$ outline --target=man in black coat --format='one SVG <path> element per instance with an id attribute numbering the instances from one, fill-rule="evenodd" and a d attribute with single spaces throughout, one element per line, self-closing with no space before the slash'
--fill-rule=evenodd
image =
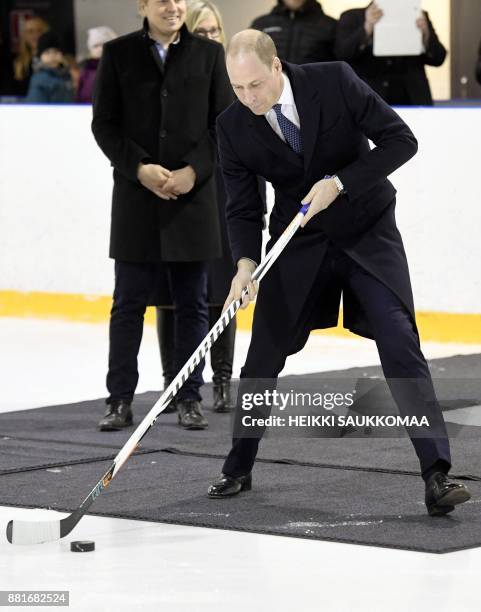
<path id="1" fill-rule="evenodd" d="M 238 101 L 221 114 L 217 123 L 221 163 L 228 197 L 227 216 L 233 256 L 238 268 L 226 303 L 239 298 L 243 287 L 248 287 L 251 300 L 257 289 L 250 277 L 261 257 L 262 207 L 255 187 L 257 173 L 273 184 L 276 199 L 270 220 L 270 247 L 297 213 L 301 202 L 311 204 L 302 226 L 262 282 L 254 315 L 252 338 L 245 365 L 242 370 L 232 448 L 224 464 L 221 477 L 209 489 L 209 497 L 222 498 L 251 488 L 251 473 L 263 427 L 253 430 L 242 419 L 241 400 L 244 392 L 259 391 L 264 381 L 275 381 L 284 366 L 286 357 L 302 349 L 312 329 L 336 326 L 340 299 L 343 292 L 344 326 L 361 335 L 375 339 L 384 371 L 401 416 L 427 416 L 429 429 L 408 428 L 426 483 L 426 504 L 430 515 L 445 514 L 470 497 L 467 488 L 448 479 L 451 460 L 446 429 L 427 365 L 420 348 L 406 256 L 394 216 L 396 190 L 386 177 L 417 153 L 417 141 L 402 119 L 342 61 L 298 66 L 278 60 L 272 38 L 249 29 L 234 36 L 227 51 L 227 69 Z M 253 419 L 266 410 L 249 412 Z M 368 138 L 376 145 L 371 151 Z"/>
<path id="2" fill-rule="evenodd" d="M 427 13 L 424 10 L 415 23 L 422 33 L 425 52 L 418 56 L 381 57 L 373 55 L 373 36 L 375 24 L 383 18 L 383 11 L 372 1 L 366 9 L 354 9 L 344 12 L 341 16 L 338 24 L 335 51 L 338 59 L 347 61 L 362 79 L 366 81 L 389 105 L 432 105 L 433 101 L 424 65 L 441 66 L 446 58 L 446 50 L 439 40 Z"/>
<path id="3" fill-rule="evenodd" d="M 266 33 L 274 40 L 279 56 L 283 60 L 298 64 L 323 61 L 330 61 L 334 59 L 334 48 L 336 32 L 336 20 L 325 14 L 320 3 L 315 0 L 278 0 L 277 4 L 270 13 L 259 17 L 254 20 L 251 27 Z"/>
<path id="4" fill-rule="evenodd" d="M 208 331 L 207 283 L 206 262 L 221 255 L 214 175 L 216 152 L 214 136 L 216 116 L 231 103 L 231 92 L 225 67 L 223 47 L 218 43 L 190 34 L 184 24 L 186 12 L 186 0 L 139 0 L 139 7 L 144 19 L 143 29 L 105 44 L 95 89 L 92 129 L 99 146 L 110 160 L 114 170 L 110 255 L 115 261 L 115 291 L 110 323 L 110 342 L 107 411 L 99 426 L 103 430 L 118 429 L 132 424 L 131 404 L 138 379 L 137 357 L 142 335 L 144 312 L 156 280 L 160 261 L 166 263 L 176 315 L 175 369 L 179 370 Z M 179 423 L 189 429 L 204 429 L 208 424 L 201 411 L 199 388 L 203 382 L 201 362 L 178 393 Z"/>

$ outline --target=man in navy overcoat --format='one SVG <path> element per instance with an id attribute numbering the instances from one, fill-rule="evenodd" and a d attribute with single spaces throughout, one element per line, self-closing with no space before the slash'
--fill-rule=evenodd
<path id="1" fill-rule="evenodd" d="M 430 515 L 444 515 L 469 498 L 468 489 L 448 477 L 451 462 L 448 436 L 425 358 L 420 348 L 407 261 L 401 237 L 395 222 L 395 189 L 387 177 L 417 153 L 417 141 L 409 128 L 391 108 L 343 62 L 319 63 L 298 66 L 279 61 L 272 39 L 264 33 L 246 30 L 233 37 L 227 52 L 227 71 L 238 100 L 218 117 L 217 128 L 221 163 L 228 197 L 227 216 L 232 251 L 238 270 L 226 303 L 239 296 L 246 285 L 250 294 L 244 305 L 257 294 L 257 287 L 250 276 L 261 259 L 263 206 L 258 193 L 256 176 L 260 175 L 273 184 L 275 199 L 269 226 L 271 246 L 299 210 L 301 201 L 311 206 L 300 229 L 262 282 L 255 310 L 251 343 L 242 373 L 239 398 L 252 380 L 277 379 L 288 355 L 302 349 L 312 329 L 337 326 L 341 294 L 343 294 L 344 326 L 357 334 L 375 339 L 383 370 L 401 415 L 427 416 L 430 425 L 425 434 L 408 429 L 426 485 L 426 505 Z M 219 479 L 209 489 L 209 497 L 222 498 L 249 489 L 260 436 L 242 435 L 239 404 L 232 448 L 226 459 Z"/>

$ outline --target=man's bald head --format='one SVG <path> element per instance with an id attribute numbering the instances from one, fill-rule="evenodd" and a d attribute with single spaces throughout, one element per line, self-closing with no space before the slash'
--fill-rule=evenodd
<path id="1" fill-rule="evenodd" d="M 271 68 L 274 59 L 277 55 L 277 51 L 274 42 L 270 36 L 260 31 L 252 29 L 247 29 L 235 34 L 229 43 L 226 52 L 227 58 L 234 58 L 252 53 L 256 55 L 259 60 L 269 68 Z"/>

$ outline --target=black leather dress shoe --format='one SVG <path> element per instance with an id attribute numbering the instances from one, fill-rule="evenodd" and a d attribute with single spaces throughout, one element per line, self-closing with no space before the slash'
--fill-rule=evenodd
<path id="1" fill-rule="evenodd" d="M 251 473 L 244 476 L 236 477 L 232 477 L 222 473 L 219 479 L 210 486 L 208 490 L 208 496 L 211 498 L 220 498 L 233 496 L 242 491 L 249 491 L 252 487 L 252 477 Z"/>
<path id="2" fill-rule="evenodd" d="M 200 402 L 195 400 L 177 400 L 178 418 L 178 423 L 186 429 L 193 430 L 200 430 L 208 428 L 208 422 L 202 411 Z"/>
<path id="3" fill-rule="evenodd" d="M 466 502 L 471 498 L 471 494 L 465 485 L 458 483 L 451 479 L 445 474 L 441 472 L 435 472 L 426 483 L 425 503 L 430 516 L 442 516 L 453 511 L 456 505 Z"/>
<path id="4" fill-rule="evenodd" d="M 108 405 L 107 410 L 104 416 L 100 421 L 98 425 L 101 431 L 117 431 L 132 425 L 133 419 L 130 402 L 128 402 L 121 400 L 114 400 Z"/>

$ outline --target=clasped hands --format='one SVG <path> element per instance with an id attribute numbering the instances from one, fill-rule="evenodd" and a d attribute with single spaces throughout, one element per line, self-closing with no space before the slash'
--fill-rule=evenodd
<path id="1" fill-rule="evenodd" d="M 142 185 L 163 200 L 177 200 L 178 196 L 190 192 L 195 185 L 196 177 L 195 171 L 190 165 L 178 170 L 171 171 L 157 164 L 139 164 L 137 174 L 138 179 Z"/>
<path id="2" fill-rule="evenodd" d="M 252 281 L 252 275 L 256 267 L 255 263 L 249 259 L 245 258 L 241 258 L 238 262 L 237 266 L 238 270 L 232 281 L 230 291 L 223 308 L 223 313 L 228 307 L 232 301 L 240 299 L 244 288 L 247 288 L 247 293 L 243 296 L 241 308 L 244 309 L 255 299 L 258 291 L 258 281 Z M 301 227 L 305 227 L 311 218 L 329 207 L 339 195 L 338 189 L 335 180 L 330 178 L 328 179 L 323 179 L 315 183 L 309 192 L 302 200 L 302 204 L 310 204 L 309 209 L 301 223 Z"/>

